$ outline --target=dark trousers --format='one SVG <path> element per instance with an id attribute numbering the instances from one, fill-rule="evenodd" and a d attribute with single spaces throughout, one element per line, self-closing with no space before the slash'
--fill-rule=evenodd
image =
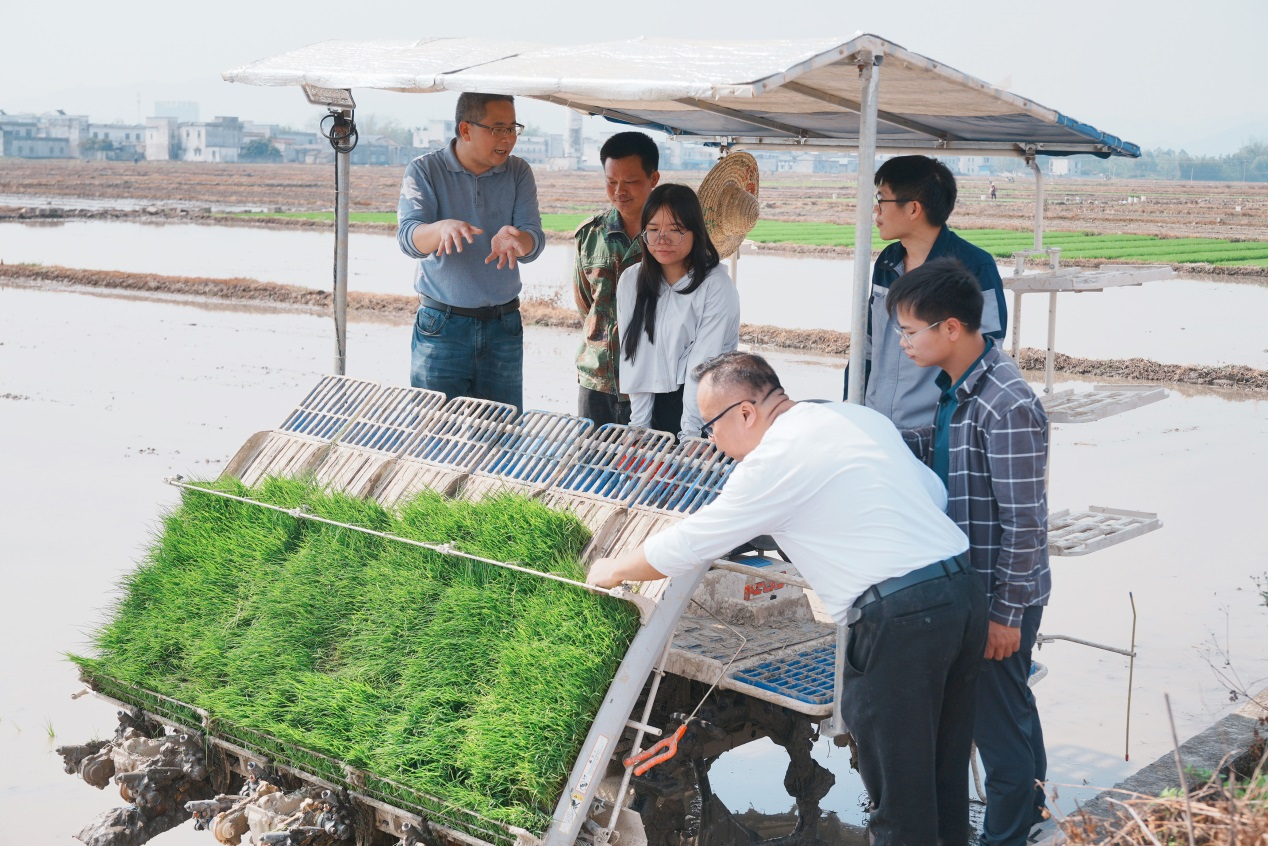
<path id="1" fill-rule="evenodd" d="M 650 428 L 656 430 L 666 432 L 676 437 L 682 428 L 683 403 L 683 386 L 679 386 L 675 391 L 655 394 L 655 398 Z"/>
<path id="2" fill-rule="evenodd" d="M 1043 611 L 1042 606 L 1031 606 L 1024 611 L 1021 629 L 1021 647 L 1014 655 L 1001 661 L 985 661 L 978 677 L 977 717 L 974 737 L 985 769 L 987 802 L 982 842 L 988 846 L 1019 846 L 1026 843 L 1030 828 L 1040 820 L 1045 801 L 1044 789 L 1036 784 L 1046 779 L 1046 758 L 1042 729 L 1035 699 L 1027 683 L 1032 660 L 1032 654 Z"/>
<path id="3" fill-rule="evenodd" d="M 626 424 L 630 422 L 631 410 L 629 401 L 619 401 L 619 395 L 594 390 L 579 386 L 578 403 L 578 416 L 592 420 L 596 428 L 606 424 Z"/>
<path id="4" fill-rule="evenodd" d="M 874 846 L 966 846 L 969 836 L 969 760 L 972 743 L 977 677 L 983 662 L 987 622 L 987 600 L 974 573 L 961 571 L 952 576 L 919 583 L 860 608 L 860 617 L 850 628 L 842 695 L 843 717 L 857 742 L 860 774 L 873 806 L 868 829 Z"/>

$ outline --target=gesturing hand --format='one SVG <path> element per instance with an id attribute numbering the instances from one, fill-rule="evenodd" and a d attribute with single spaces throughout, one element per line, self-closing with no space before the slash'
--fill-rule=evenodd
<path id="1" fill-rule="evenodd" d="M 517 259 L 527 253 L 527 248 L 522 244 L 523 233 L 514 226 L 505 225 L 491 239 L 492 252 L 485 260 L 486 265 L 497 259 L 497 269 L 508 267 L 512 269 L 516 267 Z"/>
<path id="2" fill-rule="evenodd" d="M 469 244 L 473 243 L 475 235 L 484 234 L 482 229 L 460 220 L 448 219 L 439 222 L 439 244 L 435 251 L 435 255 L 448 255 L 454 252 L 462 253 L 464 241 Z"/>

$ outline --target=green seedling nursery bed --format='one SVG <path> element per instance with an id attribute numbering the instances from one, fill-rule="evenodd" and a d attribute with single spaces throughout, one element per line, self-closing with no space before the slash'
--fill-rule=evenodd
<path id="1" fill-rule="evenodd" d="M 639 623 L 629 605 L 560 583 L 186 489 L 178 506 L 165 517 L 141 565 L 122 580 L 118 599 L 94 637 L 90 656 L 69 656 L 101 693 L 197 728 L 205 713 L 212 734 L 314 775 L 343 784 L 346 764 L 366 774 L 364 792 L 491 840 L 479 817 L 542 834 L 596 712 Z M 578 558 L 589 534 L 575 518 L 515 495 L 469 503 L 426 492 L 391 513 L 373 502 L 322 491 L 306 482 L 268 478 L 251 490 L 230 479 L 201 486 L 419 541 L 451 544 L 467 552 L 577 579 L 584 577 Z"/>

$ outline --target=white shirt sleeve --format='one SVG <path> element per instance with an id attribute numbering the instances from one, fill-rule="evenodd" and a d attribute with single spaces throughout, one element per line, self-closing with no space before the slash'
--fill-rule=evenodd
<path id="1" fill-rule="evenodd" d="M 760 446 L 732 471 L 721 493 L 715 500 L 673 526 L 645 541 L 644 551 L 650 564 L 658 571 L 668 576 L 681 575 L 718 558 L 757 536 L 777 532 L 784 527 L 790 511 L 803 497 L 786 486 L 775 504 L 770 496 L 770 481 L 765 479 L 770 460 L 759 454 Z M 797 487 L 797 477 L 780 472 L 780 482 L 793 488 Z M 803 479 L 814 474 L 801 474 Z"/>
<path id="2" fill-rule="evenodd" d="M 656 394 L 646 392 L 628 393 L 631 409 L 630 426 L 646 428 L 650 426 L 654 409 L 655 399 Z"/>
<path id="3" fill-rule="evenodd" d="M 738 345 L 740 318 L 740 303 L 737 289 L 724 268 L 720 264 L 710 272 L 704 284 L 704 302 L 695 337 L 687 353 L 687 366 L 683 398 L 683 413 L 679 438 L 699 436 L 703 420 L 698 408 L 697 395 L 698 384 L 691 374 L 696 366 L 724 352 L 734 351 Z"/>

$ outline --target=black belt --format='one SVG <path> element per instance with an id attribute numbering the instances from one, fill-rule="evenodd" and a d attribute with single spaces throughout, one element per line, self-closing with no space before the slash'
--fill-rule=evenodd
<path id="1" fill-rule="evenodd" d="M 963 553 L 954 557 L 928 565 L 900 576 L 890 578 L 871 586 L 858 597 L 851 608 L 860 609 L 876 601 L 909 587 L 925 582 L 954 575 L 968 569 L 966 554 Z"/>
<path id="2" fill-rule="evenodd" d="M 468 308 L 449 305 L 420 294 L 420 303 L 426 307 L 443 311 L 449 314 L 482 320 L 493 320 L 518 310 L 520 305 L 518 297 L 504 304 L 500 305 L 472 308 Z"/>

